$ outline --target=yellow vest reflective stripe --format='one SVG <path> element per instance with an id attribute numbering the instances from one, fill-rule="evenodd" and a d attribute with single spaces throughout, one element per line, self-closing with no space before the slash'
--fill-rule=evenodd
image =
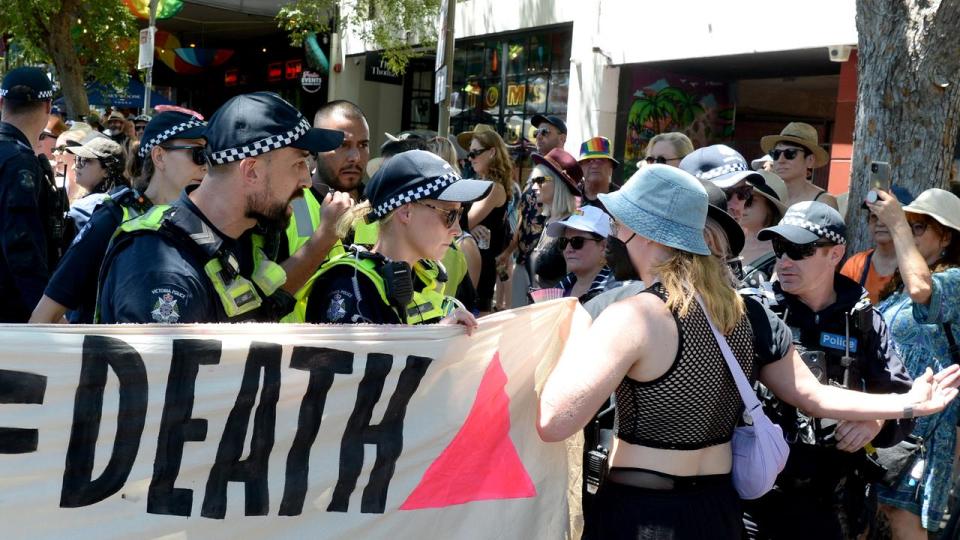
<path id="1" fill-rule="evenodd" d="M 455 297 L 458 289 L 460 285 L 468 274 L 468 268 L 466 258 L 463 252 L 455 244 L 451 244 L 444 256 L 442 263 L 447 275 L 447 280 L 444 286 L 444 294 Z"/>

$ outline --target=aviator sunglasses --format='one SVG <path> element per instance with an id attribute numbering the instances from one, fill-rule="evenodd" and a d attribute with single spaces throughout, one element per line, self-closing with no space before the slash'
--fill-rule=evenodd
<path id="1" fill-rule="evenodd" d="M 562 237 L 557 240 L 557 245 L 561 251 L 566 249 L 568 244 L 573 250 L 579 250 L 583 248 L 587 240 L 598 242 L 601 240 L 593 237 L 583 237 L 577 236 L 572 238 Z"/>
<path id="2" fill-rule="evenodd" d="M 442 209 L 423 202 L 417 201 L 416 204 L 426 207 L 438 213 L 443 218 L 443 222 L 446 227 L 449 228 L 459 221 L 463 209 L 462 207 L 451 210 Z"/>
<path id="3" fill-rule="evenodd" d="M 679 157 L 668 158 L 663 156 L 648 156 L 643 159 L 648 164 L 665 164 L 669 162 L 679 160 Z"/>
<path id="4" fill-rule="evenodd" d="M 787 160 L 792 160 L 796 158 L 798 154 L 805 152 L 801 149 L 795 148 L 789 148 L 787 149 L 778 149 L 772 150 L 768 153 L 774 161 L 778 160 L 782 154 Z"/>
<path id="5" fill-rule="evenodd" d="M 796 244 L 780 238 L 774 238 L 771 242 L 774 253 L 777 258 L 781 258 L 784 254 L 792 260 L 799 261 L 811 257 L 819 247 L 826 247 L 836 245 L 830 242 L 819 241 L 803 244 Z"/>
<path id="6" fill-rule="evenodd" d="M 189 145 L 160 145 L 160 148 L 167 150 L 191 150 L 191 160 L 197 165 L 206 165 L 207 163 L 205 153 L 205 149 L 203 146 Z"/>

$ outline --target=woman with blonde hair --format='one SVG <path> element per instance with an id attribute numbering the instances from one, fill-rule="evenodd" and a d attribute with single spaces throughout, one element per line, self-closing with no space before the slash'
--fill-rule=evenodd
<path id="1" fill-rule="evenodd" d="M 759 379 L 781 400 L 823 418 L 858 420 L 903 418 L 932 414 L 944 409 L 957 394 L 958 368 L 953 366 L 935 375 L 928 371 L 916 379 L 910 393 L 877 395 L 860 393 L 820 384 L 793 349 L 790 330 L 754 299 L 739 297 L 721 260 L 711 254 L 703 236 L 709 206 L 706 191 L 693 176 L 677 168 L 656 164 L 643 168 L 617 192 L 599 196 L 613 218 L 612 234 L 621 239 L 648 290 L 607 307 L 584 335 L 574 335 L 546 380 L 540 395 L 537 427 L 543 441 L 560 441 L 583 429 L 605 400 L 615 392 L 616 410 L 615 439 L 609 461 L 611 468 L 593 503 L 596 516 L 585 536 L 592 538 L 647 538 L 652 536 L 691 539 L 741 539 L 742 513 L 732 478 L 733 456 L 730 441 L 743 412 L 743 402 L 711 324 L 730 348 L 732 365 L 742 370 L 751 383 Z"/>
<path id="2" fill-rule="evenodd" d="M 687 155 L 694 151 L 694 146 L 688 136 L 680 132 L 668 132 L 655 135 L 647 144 L 645 156 L 643 159 L 648 165 L 657 164 L 663 164 L 678 167 L 681 160 Z"/>
<path id="3" fill-rule="evenodd" d="M 462 203 L 479 200 L 491 190 L 490 181 L 462 180 L 446 162 L 432 153 L 420 150 L 411 150 L 394 156 L 379 170 L 365 187 L 364 194 L 367 200 L 351 208 L 338 223 L 338 233 L 342 236 L 362 220 L 379 224 L 378 240 L 369 252 L 355 246 L 345 253 L 326 261 L 305 286 L 310 291 L 305 313 L 307 322 L 350 324 L 364 323 L 381 324 L 418 324 L 442 322 L 458 322 L 471 328 L 477 325 L 473 316 L 442 291 L 441 278 L 434 261 L 442 259 L 452 240 L 459 234 Z"/>
<path id="4" fill-rule="evenodd" d="M 503 250 L 507 242 L 508 230 L 507 210 L 509 199 L 513 191 L 513 165 L 505 144 L 500 135 L 489 126 L 481 124 L 472 131 L 462 133 L 457 136 L 458 142 L 468 150 L 468 157 L 478 178 L 491 181 L 493 185 L 492 189 L 486 197 L 471 205 L 467 213 L 467 224 L 469 231 L 481 226 L 489 230 L 489 242 L 480 241 L 481 257 L 481 270 L 477 293 L 481 312 L 491 312 L 497 273 L 495 259 Z"/>

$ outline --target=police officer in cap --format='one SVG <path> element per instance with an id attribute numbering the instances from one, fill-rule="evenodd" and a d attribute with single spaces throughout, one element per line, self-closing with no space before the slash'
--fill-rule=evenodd
<path id="1" fill-rule="evenodd" d="M 445 275 L 434 261 L 441 260 L 452 242 L 461 232 L 459 223 L 464 203 L 481 199 L 490 191 L 493 183 L 483 180 L 464 180 L 440 157 L 422 150 L 412 150 L 393 156 L 373 177 L 364 190 L 366 201 L 354 207 L 342 218 L 339 227 L 341 234 L 361 221 L 379 223 L 379 237 L 370 252 L 355 245 L 347 252 L 326 262 L 314 277 L 306 311 L 306 322 L 338 323 L 411 324 L 457 321 L 471 329 L 477 324 L 474 317 L 450 298 L 443 295 L 437 281 L 445 281 Z"/>
<path id="2" fill-rule="evenodd" d="M 211 118 L 205 134 L 209 169 L 200 186 L 190 187 L 170 206 L 155 206 L 144 215 L 123 224 L 112 241 L 101 270 L 98 308 L 99 322 L 180 323 L 263 320 L 260 309 L 266 299 L 277 293 L 287 276 L 258 246 L 247 258 L 241 237 L 259 224 L 281 231 L 290 219 L 291 203 L 310 183 L 307 161 L 310 154 L 334 149 L 342 143 L 343 132 L 313 128 L 297 109 L 274 93 L 260 92 L 236 96 L 225 103 Z"/>
<path id="3" fill-rule="evenodd" d="M 131 187 L 125 186 L 107 195 L 74 240 L 51 278 L 42 298 L 30 318 L 31 323 L 62 323 L 65 313 L 69 322 L 79 324 L 93 324 L 99 271 L 111 239 L 120 224 L 141 215 L 155 204 L 171 204 L 187 186 L 200 183 L 207 171 L 203 134 L 207 124 L 195 116 L 177 111 L 167 111 L 159 114 L 148 124 L 139 148 L 139 157 L 144 160 L 141 175 Z"/>
<path id="4" fill-rule="evenodd" d="M 838 211 L 821 202 L 805 201 L 789 207 L 778 225 L 764 229 L 758 234 L 759 240 L 771 240 L 776 258 L 776 278 L 762 294 L 767 306 L 783 319 L 793 334 L 793 343 L 806 364 L 822 383 L 873 394 L 903 393 L 909 391 L 912 381 L 896 352 L 881 314 L 870 304 L 866 291 L 856 282 L 836 272 L 844 255 L 846 227 Z M 862 526 L 863 504 L 872 469 L 866 458 L 873 448 L 892 446 L 911 432 L 912 420 L 864 421 L 857 422 L 812 418 L 761 389 L 765 410 L 772 420 L 780 425 L 790 446 L 790 456 L 774 490 L 756 501 L 745 501 L 746 513 L 756 521 L 762 538 L 801 538 L 838 539 L 856 536 Z"/>
<path id="5" fill-rule="evenodd" d="M 32 67 L 21 67 L 8 72 L 0 87 L 0 176 L 0 322 L 25 323 L 42 294 L 52 269 L 56 264 L 62 227 L 63 209 L 59 208 L 56 188 L 48 180 L 42 169 L 34 148 L 49 118 L 53 93 L 51 83 L 43 71 Z"/>

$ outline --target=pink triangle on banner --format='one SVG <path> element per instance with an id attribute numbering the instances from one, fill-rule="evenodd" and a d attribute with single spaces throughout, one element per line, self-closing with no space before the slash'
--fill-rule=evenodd
<path id="1" fill-rule="evenodd" d="M 452 441 L 429 467 L 418 485 L 401 506 L 400 510 L 410 510 L 445 507 L 475 501 L 535 497 L 536 489 L 522 463 L 509 434 L 510 424 L 509 397 L 505 391 L 506 379 L 497 351 L 485 372 L 474 402 L 466 420 Z"/>

